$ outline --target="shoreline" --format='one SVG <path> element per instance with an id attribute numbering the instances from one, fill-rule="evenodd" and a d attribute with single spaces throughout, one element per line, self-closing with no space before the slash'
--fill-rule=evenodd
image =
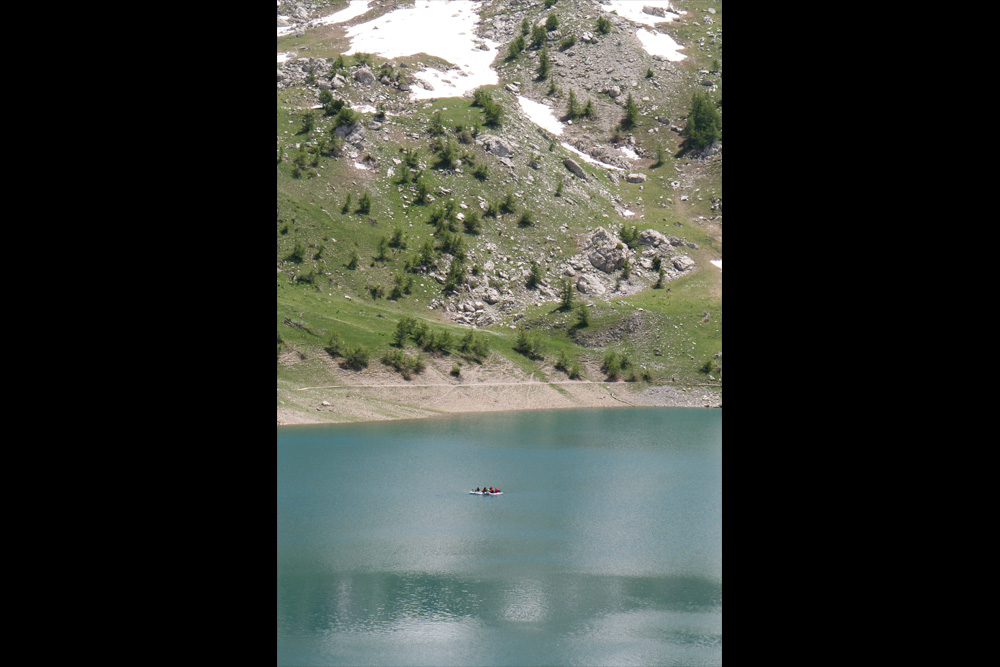
<path id="1" fill-rule="evenodd" d="M 461 415 L 511 414 L 533 412 L 576 411 L 615 409 L 721 409 L 722 405 L 710 406 L 664 405 L 618 405 L 564 407 L 557 408 L 543 407 L 508 410 L 480 411 L 444 412 L 415 417 L 361 421 L 306 421 L 290 423 L 278 422 L 277 427 L 282 428 L 333 425 L 349 425 L 373 424 L 385 422 L 417 421 Z"/>
<path id="2" fill-rule="evenodd" d="M 547 364 L 532 373 L 495 354 L 484 364 L 469 364 L 463 367 L 460 376 L 451 375 L 453 359 L 430 357 L 424 371 L 408 382 L 397 372 L 377 362 L 360 371 L 349 370 L 327 354 L 302 355 L 291 351 L 279 357 L 277 425 L 354 423 L 423 418 L 447 414 L 522 411 L 544 409 L 631 407 L 690 407 L 709 408 L 722 406 L 722 383 L 689 386 L 665 383 L 588 380 L 569 380 L 564 373 Z M 584 377 L 601 377 L 600 368 L 584 366 Z"/>
<path id="3" fill-rule="evenodd" d="M 573 381 L 551 382 L 537 381 L 469 384 L 427 383 L 401 386 L 397 384 L 333 385 L 322 387 L 306 387 L 282 392 L 285 404 L 277 407 L 277 426 L 369 422 L 427 418 L 441 415 L 539 410 L 644 407 L 677 407 L 722 408 L 721 386 L 683 387 L 620 382 Z"/>

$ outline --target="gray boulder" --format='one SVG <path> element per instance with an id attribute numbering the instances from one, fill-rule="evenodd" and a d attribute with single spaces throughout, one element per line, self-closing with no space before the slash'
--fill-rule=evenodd
<path id="1" fill-rule="evenodd" d="M 369 85 L 375 82 L 375 78 L 371 71 L 366 67 L 362 67 L 355 71 L 353 76 L 356 81 L 365 85 Z"/>
<path id="2" fill-rule="evenodd" d="M 335 132 L 337 136 L 345 140 L 347 143 L 356 144 L 360 143 L 365 138 L 365 127 L 361 122 L 350 125 L 344 125 L 337 128 Z"/>
<path id="3" fill-rule="evenodd" d="M 584 294 L 598 296 L 603 295 L 606 291 L 606 290 L 599 280 L 592 276 L 583 275 L 578 279 L 576 286 L 579 291 Z"/>
<path id="4" fill-rule="evenodd" d="M 564 166 L 572 173 L 583 180 L 587 182 L 587 175 L 579 164 L 574 160 L 570 158 L 565 158 L 563 161 Z"/>
<path id="5" fill-rule="evenodd" d="M 639 233 L 638 242 L 642 245 L 656 247 L 670 244 L 669 239 L 664 234 L 652 229 L 646 229 Z"/>
<path id="6" fill-rule="evenodd" d="M 500 158 L 507 158 L 515 154 L 512 146 L 497 136 L 488 134 L 477 137 L 477 143 L 483 144 L 484 149 Z"/>
<path id="7" fill-rule="evenodd" d="M 685 256 L 681 256 L 674 259 L 673 262 L 674 267 L 679 271 L 683 272 L 694 268 L 695 264 L 693 260 L 689 257 Z"/>

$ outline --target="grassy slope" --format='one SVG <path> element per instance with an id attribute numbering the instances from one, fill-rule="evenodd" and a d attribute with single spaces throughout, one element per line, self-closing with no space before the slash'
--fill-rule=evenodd
<path id="1" fill-rule="evenodd" d="M 699 219 L 713 217 L 707 193 L 721 194 L 721 167 L 707 169 L 678 154 L 679 138 L 668 131 L 646 132 L 659 125 L 651 116 L 663 113 L 674 119 L 686 113 L 686 100 L 697 86 L 698 71 L 721 59 L 720 47 L 697 49 L 692 44 L 708 26 L 686 25 L 674 33 L 689 57 L 679 66 L 691 75 L 688 90 L 656 100 L 658 111 L 648 112 L 649 103 L 632 136 L 652 153 L 658 145 L 668 149 L 665 164 L 654 168 L 645 160 L 646 183 L 612 185 L 603 171 L 584 164 L 594 186 L 580 184 L 560 164 L 569 153 L 557 145 L 550 153 L 547 138 L 536 131 L 521 143 L 526 154 L 536 145 L 543 164 L 537 171 L 526 166 L 524 154 L 515 159 L 518 178 L 475 144 L 457 145 L 490 169 L 484 184 L 464 172 L 434 170 L 427 125 L 434 112 L 440 110 L 448 127 L 481 123 L 482 112 L 467 99 L 445 99 L 417 104 L 413 116 L 390 116 L 378 142 L 367 140 L 357 159 L 370 154 L 379 161 L 376 171 L 360 171 L 349 158 L 323 158 L 313 175 L 292 176 L 293 149 L 286 148 L 277 169 L 277 328 L 285 349 L 293 348 L 306 356 L 322 355 L 322 347 L 334 332 L 350 343 L 365 345 L 372 353 L 372 364 L 387 350 L 397 322 L 403 317 L 418 317 L 458 338 L 467 330 L 427 307 L 441 292 L 441 286 L 427 275 L 414 275 L 414 291 L 397 301 L 370 297 L 367 287 L 378 285 L 388 294 L 397 275 L 404 275 L 403 264 L 434 232 L 426 222 L 434 206 L 444 202 L 438 188 L 448 188 L 450 197 L 477 209 L 477 195 L 492 202 L 508 191 L 516 193 L 521 209 L 531 210 L 537 226 L 519 229 L 514 214 L 484 221 L 481 235 L 462 234 L 469 256 L 467 267 L 491 258 L 513 278 L 500 285 L 523 291 L 515 262 L 534 257 L 546 268 L 576 252 L 574 238 L 600 224 L 613 230 L 625 222 L 679 236 L 699 246 L 686 252 L 698 263 L 695 271 L 669 284 L 669 291 L 648 289 L 633 296 L 596 301 L 577 294 L 577 299 L 592 303 L 590 327 L 577 333 L 602 345 L 586 347 L 573 341 L 571 314 L 561 312 L 553 302 L 527 307 L 520 324 L 542 334 L 545 361 L 532 361 L 511 350 L 516 333 L 507 322 L 487 328 L 492 350 L 528 370 L 554 377 L 551 364 L 560 349 L 588 364 L 590 379 L 604 379 L 595 368 L 607 350 L 620 350 L 651 371 L 655 381 L 697 384 L 710 381 L 699 369 L 721 349 L 721 273 L 707 261 L 721 255 L 721 220 L 710 225 Z M 330 124 L 317 113 L 317 128 L 309 135 L 298 135 L 304 108 L 316 103 L 314 92 L 294 88 L 277 93 L 277 134 L 280 147 L 313 139 Z M 385 174 L 406 147 L 418 149 L 427 165 L 425 179 L 438 201 L 424 206 L 412 204 L 412 186 L 401 186 Z M 278 387 L 322 383 L 308 365 L 284 366 L 278 363 Z M 385 262 L 374 259 L 379 238 L 390 234 L 399 228 L 407 235 L 407 250 L 393 249 Z M 370 215 L 341 211 L 349 193 L 355 205 L 365 190 L 373 197 Z M 700 16 L 709 5 L 716 8 L 714 29 L 721 27 L 721 2 L 690 2 L 681 6 Z M 683 176 L 701 191 L 681 202 L 670 184 Z M 604 192 L 616 194 L 637 216 L 626 220 L 618 218 Z M 507 123 L 514 123 L 517 102 L 500 87 L 493 94 L 505 105 Z M 621 323 L 642 308 L 640 334 L 620 334 Z M 501 82 L 525 79 L 526 66 L 501 65 Z M 308 35 L 313 57 L 335 55 L 317 35 Z M 609 100 L 601 100 L 601 117 L 606 127 L 619 112 Z M 288 260 L 297 243 L 306 249 L 302 262 Z M 567 182 L 564 198 L 553 195 L 558 178 Z M 357 270 L 346 269 L 352 250 L 361 258 Z M 569 14 L 572 3 L 561 0 L 552 10 Z M 560 276 L 547 271 L 546 277 L 554 287 Z M 496 243 L 497 251 L 487 255 L 484 243 Z M 304 328 L 284 325 L 286 318 Z M 331 43 L 342 39 L 331 30 Z M 312 272 L 312 282 L 300 280 Z"/>

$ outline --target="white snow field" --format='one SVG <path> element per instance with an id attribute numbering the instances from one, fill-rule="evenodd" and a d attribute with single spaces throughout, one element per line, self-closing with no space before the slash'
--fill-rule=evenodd
<path id="1" fill-rule="evenodd" d="M 443 71 L 430 67 L 414 73 L 414 77 L 427 86 L 417 84 L 410 89 L 413 99 L 425 99 L 462 96 L 483 85 L 495 85 L 500 80 L 491 65 L 497 54 L 499 43 L 477 37 L 473 31 L 479 18 L 480 3 L 469 0 L 418 0 L 413 6 L 399 8 L 372 21 L 349 28 L 347 32 L 351 45 L 345 56 L 361 52 L 392 58 L 424 54 L 440 58 L 452 64 L 453 68 Z"/>

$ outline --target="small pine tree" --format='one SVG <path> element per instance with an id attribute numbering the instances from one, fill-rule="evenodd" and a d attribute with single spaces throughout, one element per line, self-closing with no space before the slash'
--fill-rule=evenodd
<path id="1" fill-rule="evenodd" d="M 368 366 L 370 354 L 367 348 L 361 345 L 353 346 L 348 349 L 344 358 L 347 366 L 354 370 L 360 370 Z"/>
<path id="2" fill-rule="evenodd" d="M 548 48 L 546 44 L 541 50 L 539 58 L 539 65 L 538 69 L 539 73 L 539 78 L 543 79 L 547 77 L 550 69 L 550 62 Z"/>
<path id="3" fill-rule="evenodd" d="M 312 112 L 306 112 L 302 119 L 302 125 L 299 134 L 307 134 L 313 130 L 315 118 Z"/>
<path id="4" fill-rule="evenodd" d="M 564 278 L 561 284 L 560 291 L 561 309 L 565 311 L 571 310 L 573 308 L 574 288 L 572 284 L 569 280 Z"/>
<path id="5" fill-rule="evenodd" d="M 721 116 L 715 106 L 710 103 L 706 97 L 699 92 L 695 92 L 692 97 L 692 101 L 685 128 L 682 133 L 687 139 L 687 143 L 690 148 L 699 149 L 709 145 L 721 138 Z"/>
<path id="6" fill-rule="evenodd" d="M 501 212 L 506 213 L 515 213 L 517 209 L 516 205 L 516 201 L 512 192 L 508 191 L 504 199 L 500 205 Z"/>
<path id="7" fill-rule="evenodd" d="M 416 320 L 411 317 L 403 317 L 397 324 L 397 326 L 393 336 L 393 344 L 398 347 L 404 347 L 406 342 L 408 339 L 416 324 Z"/>
<path id="8" fill-rule="evenodd" d="M 467 233 L 476 235 L 480 233 L 481 225 L 478 213 L 473 212 L 468 214 L 463 221 L 463 225 Z"/>
<path id="9" fill-rule="evenodd" d="M 526 284 L 529 289 L 534 289 L 542 282 L 543 278 L 541 267 L 539 265 L 536 260 L 531 260 L 528 279 L 527 279 Z"/>
<path id="10" fill-rule="evenodd" d="M 356 212 L 360 214 L 365 215 L 369 214 L 371 209 L 371 198 L 367 190 L 366 190 L 359 199 L 358 206 Z"/>
<path id="11" fill-rule="evenodd" d="M 625 107 L 626 112 L 624 117 L 621 122 L 621 127 L 626 130 L 634 127 L 638 119 L 639 113 L 638 108 L 634 101 L 631 93 L 629 93 Z"/>
<path id="12" fill-rule="evenodd" d="M 507 55 L 507 61 L 515 60 L 525 47 L 525 41 L 523 35 L 518 35 L 509 45 Z"/>
<path id="13" fill-rule="evenodd" d="M 652 166 L 655 167 L 659 167 L 663 165 L 665 161 L 665 152 L 664 148 L 660 145 L 658 145 L 656 151 L 656 160 Z"/>
<path id="14" fill-rule="evenodd" d="M 418 179 L 416 184 L 417 192 L 417 196 L 414 203 L 420 204 L 424 204 L 428 202 L 428 196 L 430 192 L 429 186 L 422 179 Z"/>
<path id="15" fill-rule="evenodd" d="M 545 43 L 547 36 L 545 28 L 539 24 L 533 27 L 531 35 L 531 48 L 540 48 Z"/>
<path id="16" fill-rule="evenodd" d="M 569 94 L 569 98 L 567 108 L 567 116 L 570 120 L 575 119 L 579 116 L 579 111 L 576 98 L 574 91 L 570 88 Z"/>

